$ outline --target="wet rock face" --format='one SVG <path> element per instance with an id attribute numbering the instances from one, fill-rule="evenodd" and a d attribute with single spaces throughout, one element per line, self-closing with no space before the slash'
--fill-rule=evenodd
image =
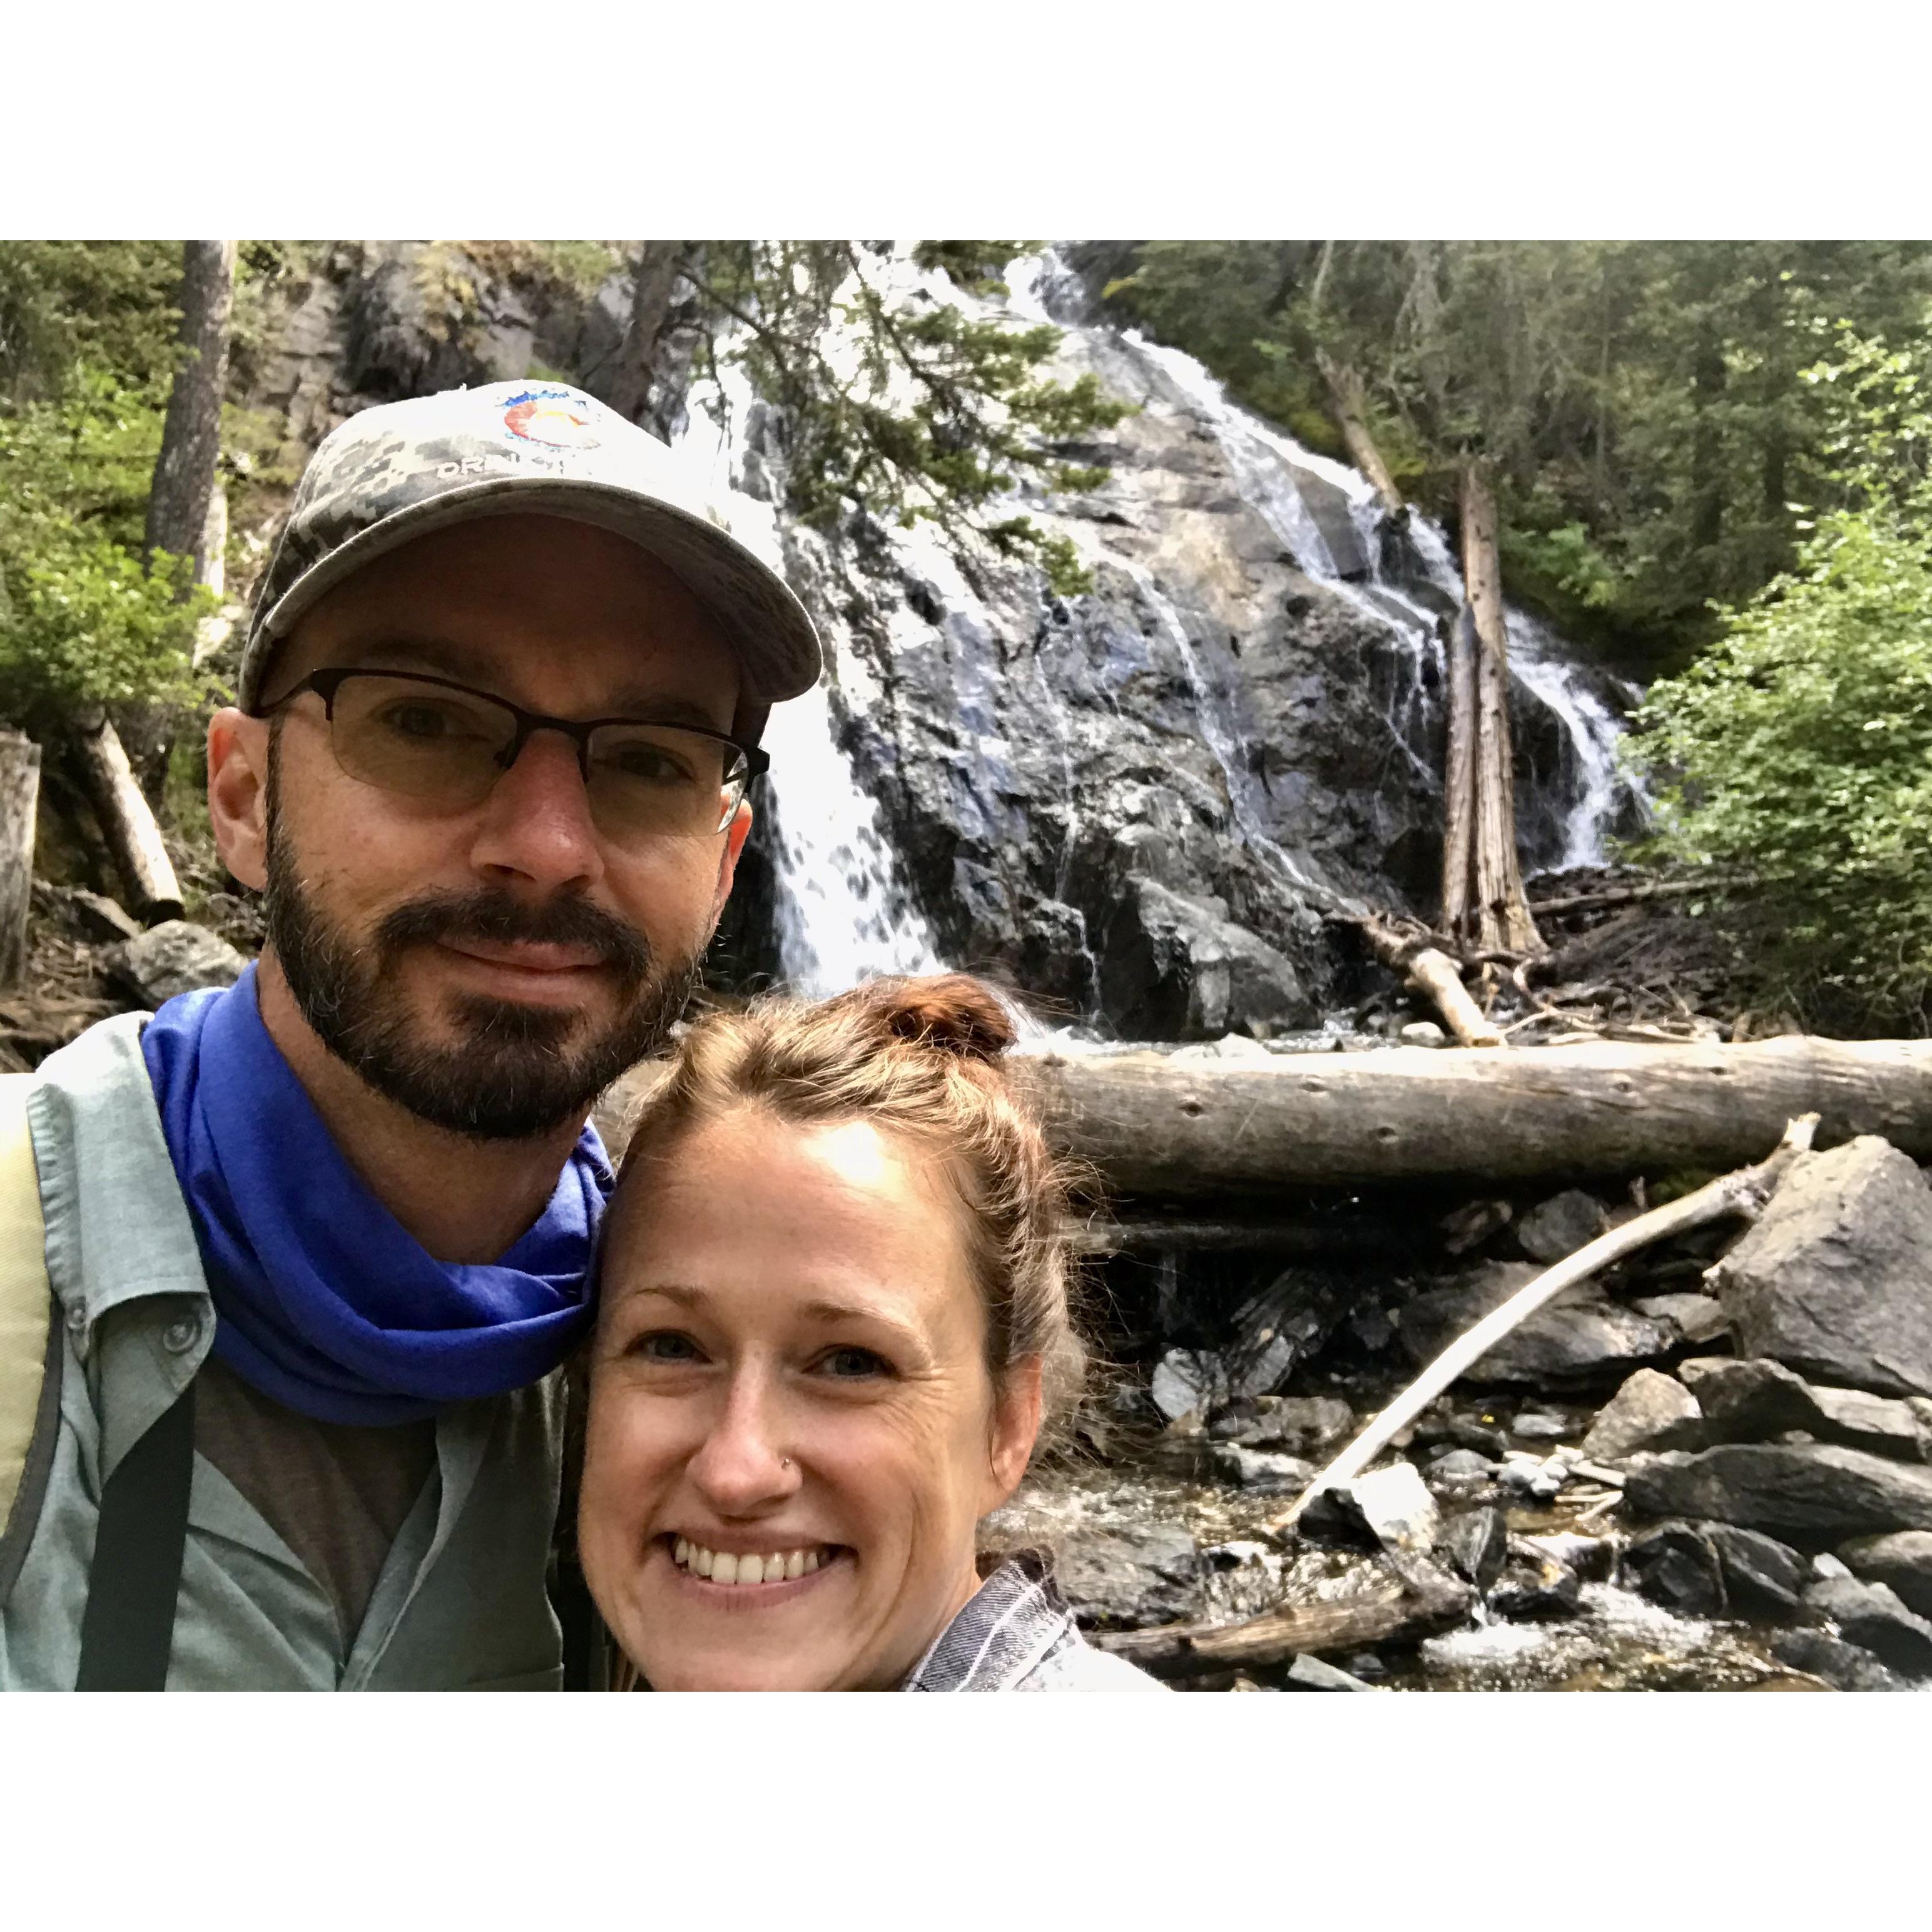
<path id="1" fill-rule="evenodd" d="M 1124 1629 L 1185 1620 L 1198 1615 L 1203 1604 L 1204 1567 L 1194 1538 L 1176 1526 L 1150 1524 L 1144 1526 L 1120 1525 L 1074 1534 L 1056 1552 L 1055 1577 L 1078 1622 L 1086 1628 Z"/>
<path id="2" fill-rule="evenodd" d="M 1914 1162 L 1881 1139 L 1868 1135 L 1823 1154 L 1800 1157 L 1758 1222 L 1719 1264 L 1718 1284 L 1742 1354 L 1776 1358 L 1810 1378 L 1892 1396 L 1932 1395 L 1932 1190 Z"/>

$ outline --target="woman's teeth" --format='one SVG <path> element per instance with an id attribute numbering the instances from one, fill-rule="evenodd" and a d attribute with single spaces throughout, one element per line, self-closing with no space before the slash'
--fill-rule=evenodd
<path id="1" fill-rule="evenodd" d="M 791 1580 L 816 1570 L 821 1564 L 821 1546 L 765 1555 L 716 1552 L 679 1536 L 674 1543 L 674 1560 L 679 1566 L 719 1585 L 740 1586 Z"/>

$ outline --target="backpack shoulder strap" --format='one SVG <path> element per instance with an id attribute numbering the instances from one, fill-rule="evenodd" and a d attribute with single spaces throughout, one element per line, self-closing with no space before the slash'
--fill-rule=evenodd
<path id="1" fill-rule="evenodd" d="M 61 1373 L 64 1352 L 45 1262 L 44 1220 L 26 1102 L 33 1076 L 0 1076 L 0 1605 L 8 1599 L 36 1526 L 51 1466 L 58 1426 Z"/>

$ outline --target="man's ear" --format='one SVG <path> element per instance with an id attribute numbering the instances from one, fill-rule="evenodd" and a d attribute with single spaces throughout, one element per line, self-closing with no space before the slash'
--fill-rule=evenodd
<path id="1" fill-rule="evenodd" d="M 989 1466 L 994 1493 L 981 1514 L 998 1507 L 1010 1498 L 1024 1475 L 1040 1432 L 1042 1410 L 1042 1359 L 1030 1354 L 1012 1364 L 1007 1370 L 1004 1390 L 994 1405 Z"/>
<path id="2" fill-rule="evenodd" d="M 753 808 L 748 799 L 741 801 L 736 814 L 726 830 L 717 885 L 711 912 L 712 926 L 714 931 L 731 890 L 737 863 L 753 821 Z"/>
<path id="3" fill-rule="evenodd" d="M 213 834 L 226 869 L 244 885 L 258 890 L 266 884 L 267 860 L 267 778 L 271 727 L 268 721 L 249 717 L 236 708 L 225 707 L 215 712 L 208 722 L 207 740 L 208 805 Z"/>

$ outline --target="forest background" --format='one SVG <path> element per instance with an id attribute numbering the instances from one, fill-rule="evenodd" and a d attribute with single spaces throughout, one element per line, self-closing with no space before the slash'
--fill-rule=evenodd
<path id="1" fill-rule="evenodd" d="M 1106 314 L 1197 355 L 1239 400 L 1316 448 L 1352 458 L 1351 417 L 1383 456 L 1392 488 L 1454 524 L 1460 478 L 1477 460 L 1493 482 L 1507 590 L 1649 688 L 1630 746 L 1659 802 L 1656 830 L 1632 860 L 1711 883 L 1694 904 L 1742 940 L 1762 996 L 1840 1031 L 1924 1030 L 1932 976 L 1932 856 L 1922 831 L 1932 774 L 1932 494 L 1926 391 L 1932 247 L 1907 242 L 1085 242 L 1072 250 Z M 41 744 L 55 772 L 75 740 L 112 721 L 194 890 L 218 890 L 201 806 L 198 717 L 224 696 L 223 651 L 208 644 L 229 554 L 224 532 L 158 530 L 156 470 L 177 379 L 198 354 L 180 243 L 0 243 L 0 716 Z M 1114 407 L 1092 388 L 1042 380 L 1053 332 L 988 327 L 943 305 L 914 320 L 870 294 L 860 244 L 716 242 L 483 244 L 532 284 L 580 290 L 629 268 L 640 351 L 607 401 L 650 424 L 672 376 L 648 352 L 674 316 L 706 354 L 729 319 L 753 385 L 784 410 L 796 513 L 808 518 L 926 517 L 1036 560 L 1060 590 L 1078 594 L 1079 568 L 1011 508 L 1011 486 L 1078 487 L 1078 439 Z M 219 434 L 220 495 L 238 532 L 290 488 L 268 429 L 238 405 L 282 286 L 306 272 L 304 244 L 251 242 L 235 258 Z M 875 362 L 867 382 L 825 367 L 813 346 L 833 304 L 856 314 Z M 922 258 L 967 289 L 995 280 L 1018 243 L 928 242 Z M 469 322 L 459 277 L 436 292 L 453 333 Z M 44 838 L 39 869 L 58 877 L 61 856 Z"/>

